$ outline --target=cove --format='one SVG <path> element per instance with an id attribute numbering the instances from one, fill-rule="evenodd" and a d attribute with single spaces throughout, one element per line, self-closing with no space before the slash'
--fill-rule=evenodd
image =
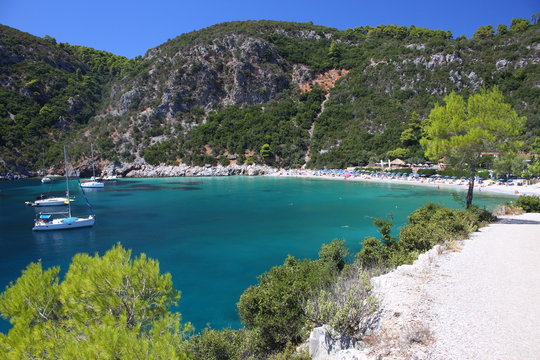
<path id="1" fill-rule="evenodd" d="M 73 255 L 80 252 L 101 254 L 119 242 L 136 256 L 143 252 L 160 262 L 162 272 L 170 272 L 176 289 L 182 290 L 182 297 L 177 308 L 171 310 L 180 312 L 184 321 L 191 321 L 199 331 L 208 324 L 217 329 L 228 327 L 237 328 L 241 326 L 235 305 L 244 290 L 257 282 L 257 276 L 282 263 L 288 254 L 301 258 L 315 258 L 321 245 L 335 238 L 345 239 L 351 253 L 358 252 L 363 237 L 378 235 L 372 221 L 374 217 L 387 217 L 390 213 L 395 225 L 393 231 L 395 236 L 412 211 L 430 200 L 456 209 L 463 206 L 449 190 L 383 183 L 379 184 L 349 181 L 269 177 L 209 177 L 193 178 L 122 179 L 100 190 L 86 191 L 96 213 L 96 224 L 93 228 L 39 233 L 31 231 L 35 209 L 23 204 L 43 192 L 63 195 L 65 183 L 57 180 L 51 185 L 43 185 L 36 179 L 0 182 L 0 287 L 3 291 L 9 283 L 16 280 L 29 263 L 41 260 L 44 268 L 59 266 L 65 272 Z M 474 204 L 491 209 L 511 197 L 486 193 L 475 193 Z M 10 324 L 2 320 L 0 330 L 6 332 Z M 76 204 L 83 205 L 84 199 L 76 193 Z"/>

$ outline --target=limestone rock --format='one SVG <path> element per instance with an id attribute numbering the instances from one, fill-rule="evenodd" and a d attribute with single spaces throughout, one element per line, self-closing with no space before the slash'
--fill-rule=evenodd
<path id="1" fill-rule="evenodd" d="M 333 331 L 328 325 L 315 328 L 311 333 L 309 339 L 309 354 L 313 360 L 367 360 L 368 358 L 365 352 L 360 351 L 361 343 L 349 337 L 333 334 Z"/>

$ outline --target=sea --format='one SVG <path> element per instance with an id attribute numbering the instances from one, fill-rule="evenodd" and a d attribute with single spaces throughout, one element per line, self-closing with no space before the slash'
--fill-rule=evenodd
<path id="1" fill-rule="evenodd" d="M 222 177 L 123 179 L 106 184 L 104 189 L 86 190 L 86 195 L 96 215 L 95 227 L 73 230 L 38 232 L 31 231 L 37 209 L 24 204 L 42 193 L 63 197 L 66 185 L 62 178 L 53 180 L 52 184 L 43 184 L 37 179 L 0 182 L 0 292 L 18 278 L 29 263 L 41 261 L 44 268 L 60 266 L 63 275 L 76 253 L 102 254 L 117 243 L 132 251 L 134 257 L 142 253 L 159 261 L 161 271 L 171 273 L 175 288 L 181 291 L 180 305 L 170 310 L 180 312 L 184 322 L 191 322 L 199 332 L 207 326 L 216 329 L 241 327 L 236 305 L 245 289 L 257 283 L 257 277 L 285 260 L 289 254 L 299 258 L 316 258 L 321 245 L 336 239 L 344 239 L 352 255 L 360 250 L 362 238 L 378 234 L 372 222 L 375 217 L 391 218 L 394 224 L 393 235 L 397 234 L 411 212 L 430 201 L 455 208 L 464 207 L 465 190 L 455 191 L 418 186 L 333 180 L 271 177 L 239 177 Z M 474 203 L 492 210 L 496 205 L 513 198 L 484 192 L 475 194 Z M 69 180 L 74 198 L 73 215 L 82 215 L 89 212 L 84 197 L 78 189 L 76 180 Z M 7 332 L 11 325 L 6 320 L 0 320 L 0 331 Z"/>

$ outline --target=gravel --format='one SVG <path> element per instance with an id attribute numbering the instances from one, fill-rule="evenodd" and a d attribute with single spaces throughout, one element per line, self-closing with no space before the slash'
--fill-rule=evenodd
<path id="1" fill-rule="evenodd" d="M 451 250 L 438 247 L 421 256 L 415 264 L 400 267 L 393 272 L 374 279 L 375 288 L 379 294 L 383 310 L 380 331 L 372 341 L 371 355 L 376 358 L 397 359 L 465 360 L 470 359 L 540 359 L 540 214 L 524 214 L 507 217 L 480 230 Z"/>

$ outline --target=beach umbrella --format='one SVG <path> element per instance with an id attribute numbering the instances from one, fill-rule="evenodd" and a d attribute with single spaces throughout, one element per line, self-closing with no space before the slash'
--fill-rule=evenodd
<path id="1" fill-rule="evenodd" d="M 452 176 L 451 179 L 456 179 L 457 177 L 456 176 Z"/>
<path id="2" fill-rule="evenodd" d="M 421 174 L 420 177 L 426 177 L 426 175 L 425 174 Z"/>
<path id="3" fill-rule="evenodd" d="M 512 182 L 514 180 L 512 179 L 508 179 L 507 182 Z"/>

